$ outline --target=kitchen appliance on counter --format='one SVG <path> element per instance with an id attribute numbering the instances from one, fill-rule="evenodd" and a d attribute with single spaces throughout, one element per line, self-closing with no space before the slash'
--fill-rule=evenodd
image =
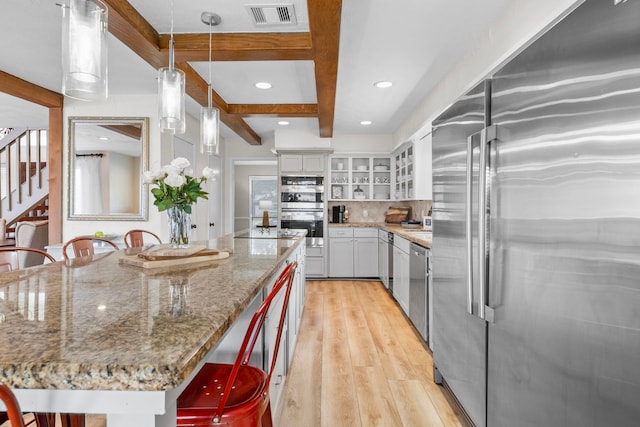
<path id="1" fill-rule="evenodd" d="M 345 223 L 347 218 L 345 216 L 346 211 L 346 207 L 347 206 L 343 205 L 332 206 L 332 223 Z"/>
<path id="2" fill-rule="evenodd" d="M 640 352 L 640 280 L 640 200 L 636 196 L 640 187 L 640 120 L 640 50 L 640 1 L 623 2 L 587 0 L 487 80 L 468 92 L 433 122 L 433 250 L 433 299 L 434 321 L 433 354 L 436 380 L 448 386 L 476 426 L 504 427 L 563 426 L 636 426 L 640 417 L 640 370 L 637 363 Z"/>

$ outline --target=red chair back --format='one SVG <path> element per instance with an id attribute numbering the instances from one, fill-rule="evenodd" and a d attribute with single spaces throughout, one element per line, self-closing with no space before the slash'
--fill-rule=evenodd
<path id="1" fill-rule="evenodd" d="M 298 264 L 295 261 L 288 264 L 277 279 L 272 289 L 253 316 L 242 344 L 239 353 L 233 366 L 223 394 L 215 413 L 214 420 L 221 417 L 228 398 L 234 385 L 240 366 L 248 364 L 255 345 L 259 337 L 271 304 L 280 292 L 284 290 L 284 297 L 275 344 L 267 376 L 267 388 L 275 365 L 282 334 L 282 330 L 286 316 L 289 298 L 291 291 L 296 268 Z"/>
<path id="2" fill-rule="evenodd" d="M 4 384 L 0 384 L 0 399 L 4 402 L 9 419 L 13 427 L 25 427 L 24 421 L 22 417 L 22 413 L 16 398 L 12 391 L 8 386 Z"/>

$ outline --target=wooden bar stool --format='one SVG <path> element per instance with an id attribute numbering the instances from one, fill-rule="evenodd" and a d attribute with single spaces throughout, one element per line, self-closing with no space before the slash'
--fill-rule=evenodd
<path id="1" fill-rule="evenodd" d="M 275 365 L 290 294 L 297 263 L 293 262 L 288 264 L 279 276 L 270 292 L 253 316 L 234 364 L 226 364 L 208 363 L 203 366 L 177 400 L 177 426 L 212 426 L 221 425 L 237 427 L 272 427 L 272 418 L 269 394 L 270 379 Z M 284 292 L 283 304 L 279 319 L 276 339 L 268 373 L 262 370 L 248 365 L 254 347 L 261 334 L 270 305 L 281 291 Z"/>
<path id="2" fill-rule="evenodd" d="M 65 260 L 69 259 L 69 256 L 67 252 L 67 247 L 71 246 L 74 252 L 75 257 L 89 256 L 94 255 L 94 248 L 93 244 L 95 241 L 103 243 L 111 247 L 115 250 L 119 250 L 119 248 L 116 244 L 111 241 L 106 239 L 89 236 L 80 236 L 67 241 L 64 245 L 62 249 L 62 254 Z"/>
<path id="3" fill-rule="evenodd" d="M 147 235 L 152 236 L 158 244 L 162 243 L 161 239 L 155 234 L 149 231 L 140 229 L 132 229 L 127 232 L 124 236 L 124 241 L 127 248 L 143 247 L 145 245 L 144 240 L 144 236 Z"/>

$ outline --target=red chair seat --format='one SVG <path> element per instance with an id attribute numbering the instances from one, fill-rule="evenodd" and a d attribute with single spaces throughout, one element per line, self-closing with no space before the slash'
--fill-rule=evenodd
<path id="1" fill-rule="evenodd" d="M 229 396 L 219 424 L 213 424 L 213 409 L 218 407 L 233 365 L 209 363 L 205 365 L 194 379 L 180 396 L 177 402 L 178 426 L 203 426 L 222 425 L 245 426 L 259 426 L 262 415 L 266 410 L 269 403 L 269 397 L 267 392 L 268 378 L 266 373 L 260 369 L 246 365 L 240 366 L 233 390 Z"/>

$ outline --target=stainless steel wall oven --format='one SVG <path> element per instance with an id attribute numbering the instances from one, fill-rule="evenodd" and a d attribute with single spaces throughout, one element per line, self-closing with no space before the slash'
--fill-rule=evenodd
<path id="1" fill-rule="evenodd" d="M 281 206 L 280 229 L 294 228 L 307 230 L 307 247 L 324 247 L 325 220 L 324 195 L 324 178 L 317 176 L 281 176 Z"/>

